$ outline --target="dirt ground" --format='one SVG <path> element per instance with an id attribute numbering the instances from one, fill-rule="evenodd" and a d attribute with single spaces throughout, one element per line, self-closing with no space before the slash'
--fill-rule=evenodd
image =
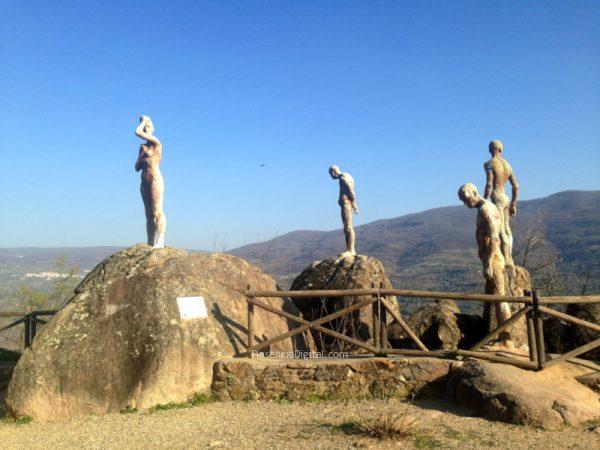
<path id="1" fill-rule="evenodd" d="M 377 400 L 349 401 L 324 401 L 289 403 L 263 402 L 233 403 L 210 403 L 194 407 L 159 411 L 101 415 L 50 422 L 34 422 L 20 424 L 0 419 L 0 449 L 60 449 L 80 448 L 93 449 L 224 448 L 392 448 L 459 448 L 463 449 L 496 448 L 576 448 L 589 449 L 600 448 L 600 429 L 593 431 L 591 426 L 579 428 L 564 427 L 553 431 L 503 424 L 467 416 L 468 411 L 457 409 L 439 401 L 417 401 L 412 405 L 392 399 L 387 401 Z M 380 424 L 394 416 L 404 433 L 401 437 L 382 439 L 361 435 L 358 428 L 369 423 Z"/>

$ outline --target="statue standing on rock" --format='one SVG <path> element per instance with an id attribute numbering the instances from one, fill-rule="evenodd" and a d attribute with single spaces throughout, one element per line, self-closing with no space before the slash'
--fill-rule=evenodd
<path id="1" fill-rule="evenodd" d="M 342 256 L 351 255 L 356 255 L 355 244 L 355 234 L 352 221 L 352 212 L 358 214 L 359 210 L 356 200 L 354 189 L 354 178 L 348 173 L 343 173 L 336 165 L 332 165 L 329 169 L 329 173 L 332 179 L 338 179 L 340 189 L 338 203 L 341 209 L 341 214 L 344 230 L 347 251 L 341 254 Z"/>
<path id="2" fill-rule="evenodd" d="M 146 141 L 140 145 L 138 157 L 135 166 L 136 173 L 141 171 L 141 183 L 140 190 L 144 205 L 146 218 L 147 239 L 147 243 L 155 248 L 163 248 L 166 225 L 166 218 L 163 211 L 163 205 L 164 183 L 159 167 L 162 156 L 162 145 L 158 139 L 154 136 L 154 127 L 150 117 L 143 115 L 140 118 L 140 123 L 135 130 L 135 134 Z"/>
<path id="3" fill-rule="evenodd" d="M 511 283 L 514 276 L 514 263 L 512 257 L 512 250 L 513 240 L 512 231 L 510 227 L 510 216 L 516 215 L 517 211 L 516 207 L 518 191 L 519 187 L 513 170 L 510 165 L 502 156 L 503 148 L 502 142 L 498 140 L 494 140 L 489 143 L 489 151 L 492 158 L 484 164 L 484 169 L 486 173 L 486 185 L 484 194 L 484 198 L 491 201 L 499 210 L 501 214 L 501 218 L 504 231 L 500 237 L 502 241 L 502 250 L 505 260 L 507 269 Z M 512 187 L 512 197 L 509 204 L 509 199 L 505 192 L 505 185 L 508 180 Z"/>
<path id="4" fill-rule="evenodd" d="M 476 237 L 479 256 L 483 265 L 483 274 L 485 278 L 485 294 L 505 296 L 504 272 L 505 262 L 501 242 L 501 236 L 504 232 L 502 219 L 500 210 L 491 202 L 481 197 L 473 184 L 467 183 L 460 187 L 458 194 L 460 200 L 469 208 L 477 208 Z M 497 302 L 495 306 L 498 325 L 512 317 L 509 304 L 505 302 Z M 505 331 L 500 334 L 499 338 L 505 347 L 514 348 L 509 332 Z"/>

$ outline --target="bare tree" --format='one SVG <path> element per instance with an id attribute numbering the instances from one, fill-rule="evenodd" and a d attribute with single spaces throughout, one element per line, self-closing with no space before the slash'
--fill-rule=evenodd
<path id="1" fill-rule="evenodd" d="M 544 217 L 542 211 L 538 210 L 536 218 L 532 224 L 522 232 L 517 225 L 515 228 L 515 235 L 517 238 L 513 248 L 513 256 L 515 263 L 523 267 L 528 270 L 536 287 L 541 289 L 547 295 L 554 295 L 564 292 L 565 288 L 565 281 L 558 267 L 561 262 L 558 252 L 551 243 L 547 240 L 544 229 Z"/>

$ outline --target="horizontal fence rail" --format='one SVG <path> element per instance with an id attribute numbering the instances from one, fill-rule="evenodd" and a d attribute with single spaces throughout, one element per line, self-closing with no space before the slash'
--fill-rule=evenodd
<path id="1" fill-rule="evenodd" d="M 286 297 L 295 298 L 318 297 L 328 298 L 331 297 L 356 296 L 374 295 L 404 297 L 460 300 L 471 301 L 494 302 L 527 303 L 531 301 L 531 297 L 496 296 L 498 295 L 456 293 L 446 292 L 387 289 L 368 288 L 366 289 L 330 290 L 285 291 L 254 291 L 250 290 L 246 291 L 246 296 L 251 297 Z M 600 296 L 598 296 L 598 302 L 600 302 Z"/>
<path id="2" fill-rule="evenodd" d="M 37 324 L 45 325 L 47 321 L 40 318 L 40 316 L 51 316 L 57 313 L 59 310 L 36 310 L 28 309 L 24 311 L 8 311 L 0 312 L 0 316 L 5 318 L 18 317 L 18 319 L 7 325 L 0 327 L 0 333 L 24 323 L 24 347 L 28 348 L 31 344 L 37 333 Z"/>
<path id="3" fill-rule="evenodd" d="M 330 336 L 379 356 L 396 355 L 444 358 L 473 357 L 485 360 L 513 365 L 522 368 L 539 370 L 573 358 L 600 346 L 600 339 L 591 342 L 547 361 L 544 340 L 542 314 L 546 314 L 595 331 L 600 331 L 600 325 L 592 323 L 546 307 L 542 305 L 586 303 L 600 303 L 600 295 L 586 296 L 540 297 L 537 290 L 528 291 L 525 296 L 501 296 L 497 295 L 394 289 L 376 288 L 373 284 L 373 288 L 336 290 L 273 291 L 251 290 L 249 285 L 246 293 L 248 310 L 247 351 L 237 356 L 251 358 L 253 352 L 267 348 L 276 343 L 288 338 L 313 330 Z M 429 350 L 403 319 L 400 312 L 394 306 L 388 296 L 429 299 L 430 300 L 445 299 L 494 303 L 503 302 L 519 304 L 523 307 L 480 340 L 468 350 Z M 256 299 L 274 297 L 299 299 L 311 298 L 369 297 L 367 299 L 317 319 L 311 322 L 280 310 Z M 525 317 L 529 353 L 529 360 L 491 354 L 480 350 L 483 346 Z M 372 310 L 372 345 L 328 328 L 323 325 L 348 314 L 370 306 Z M 255 344 L 254 327 L 254 314 L 255 306 L 301 325 L 287 332 Z M 397 322 L 419 349 L 418 350 L 390 348 L 387 338 L 387 314 L 391 316 L 393 321 Z"/>

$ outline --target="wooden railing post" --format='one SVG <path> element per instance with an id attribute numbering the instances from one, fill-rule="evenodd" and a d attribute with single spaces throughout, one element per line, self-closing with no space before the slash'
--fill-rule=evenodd
<path id="1" fill-rule="evenodd" d="M 25 306 L 24 325 L 24 348 L 28 348 L 31 344 L 32 340 L 32 333 L 31 335 L 32 328 L 31 324 L 32 320 L 31 314 L 32 308 L 31 306 Z"/>
<path id="2" fill-rule="evenodd" d="M 386 350 L 388 347 L 387 324 L 387 309 L 381 304 L 381 300 L 379 298 L 377 304 L 380 304 L 379 309 L 380 307 L 380 347 L 382 355 L 386 356 L 387 354 Z M 383 290 L 383 282 L 381 282 L 379 287 Z"/>
<path id="3" fill-rule="evenodd" d="M 380 302 L 378 300 L 372 303 L 372 327 L 373 345 L 379 353 L 380 343 L 380 314 L 381 310 L 380 306 Z M 375 283 L 371 283 L 371 288 L 375 288 Z M 374 293 L 373 298 L 378 298 Z"/>
<path id="4" fill-rule="evenodd" d="M 537 368 L 537 353 L 536 336 L 534 326 L 534 314 L 532 309 L 526 313 L 526 325 L 528 345 L 529 355 L 529 359 Z M 527 295 L 531 298 L 531 304 L 533 304 L 533 293 L 530 291 L 528 291 L 524 294 Z"/>
<path id="5" fill-rule="evenodd" d="M 29 316 L 31 317 L 30 324 L 30 330 L 31 328 L 30 334 L 31 342 L 35 339 L 37 332 L 37 325 L 38 319 L 36 314 L 34 313 L 33 313 Z"/>
<path id="6" fill-rule="evenodd" d="M 542 370 L 544 366 L 545 360 L 545 349 L 543 331 L 543 323 L 540 310 L 539 312 L 539 301 L 538 292 L 535 288 L 532 291 L 533 321 L 537 358 L 537 370 Z"/>
<path id="7" fill-rule="evenodd" d="M 253 347 L 254 343 L 254 305 L 248 301 L 249 296 L 247 298 L 247 325 L 248 333 L 247 337 L 248 353 L 248 357 L 251 358 L 253 357 L 251 348 Z M 246 290 L 250 291 L 250 285 L 248 285 Z"/>

